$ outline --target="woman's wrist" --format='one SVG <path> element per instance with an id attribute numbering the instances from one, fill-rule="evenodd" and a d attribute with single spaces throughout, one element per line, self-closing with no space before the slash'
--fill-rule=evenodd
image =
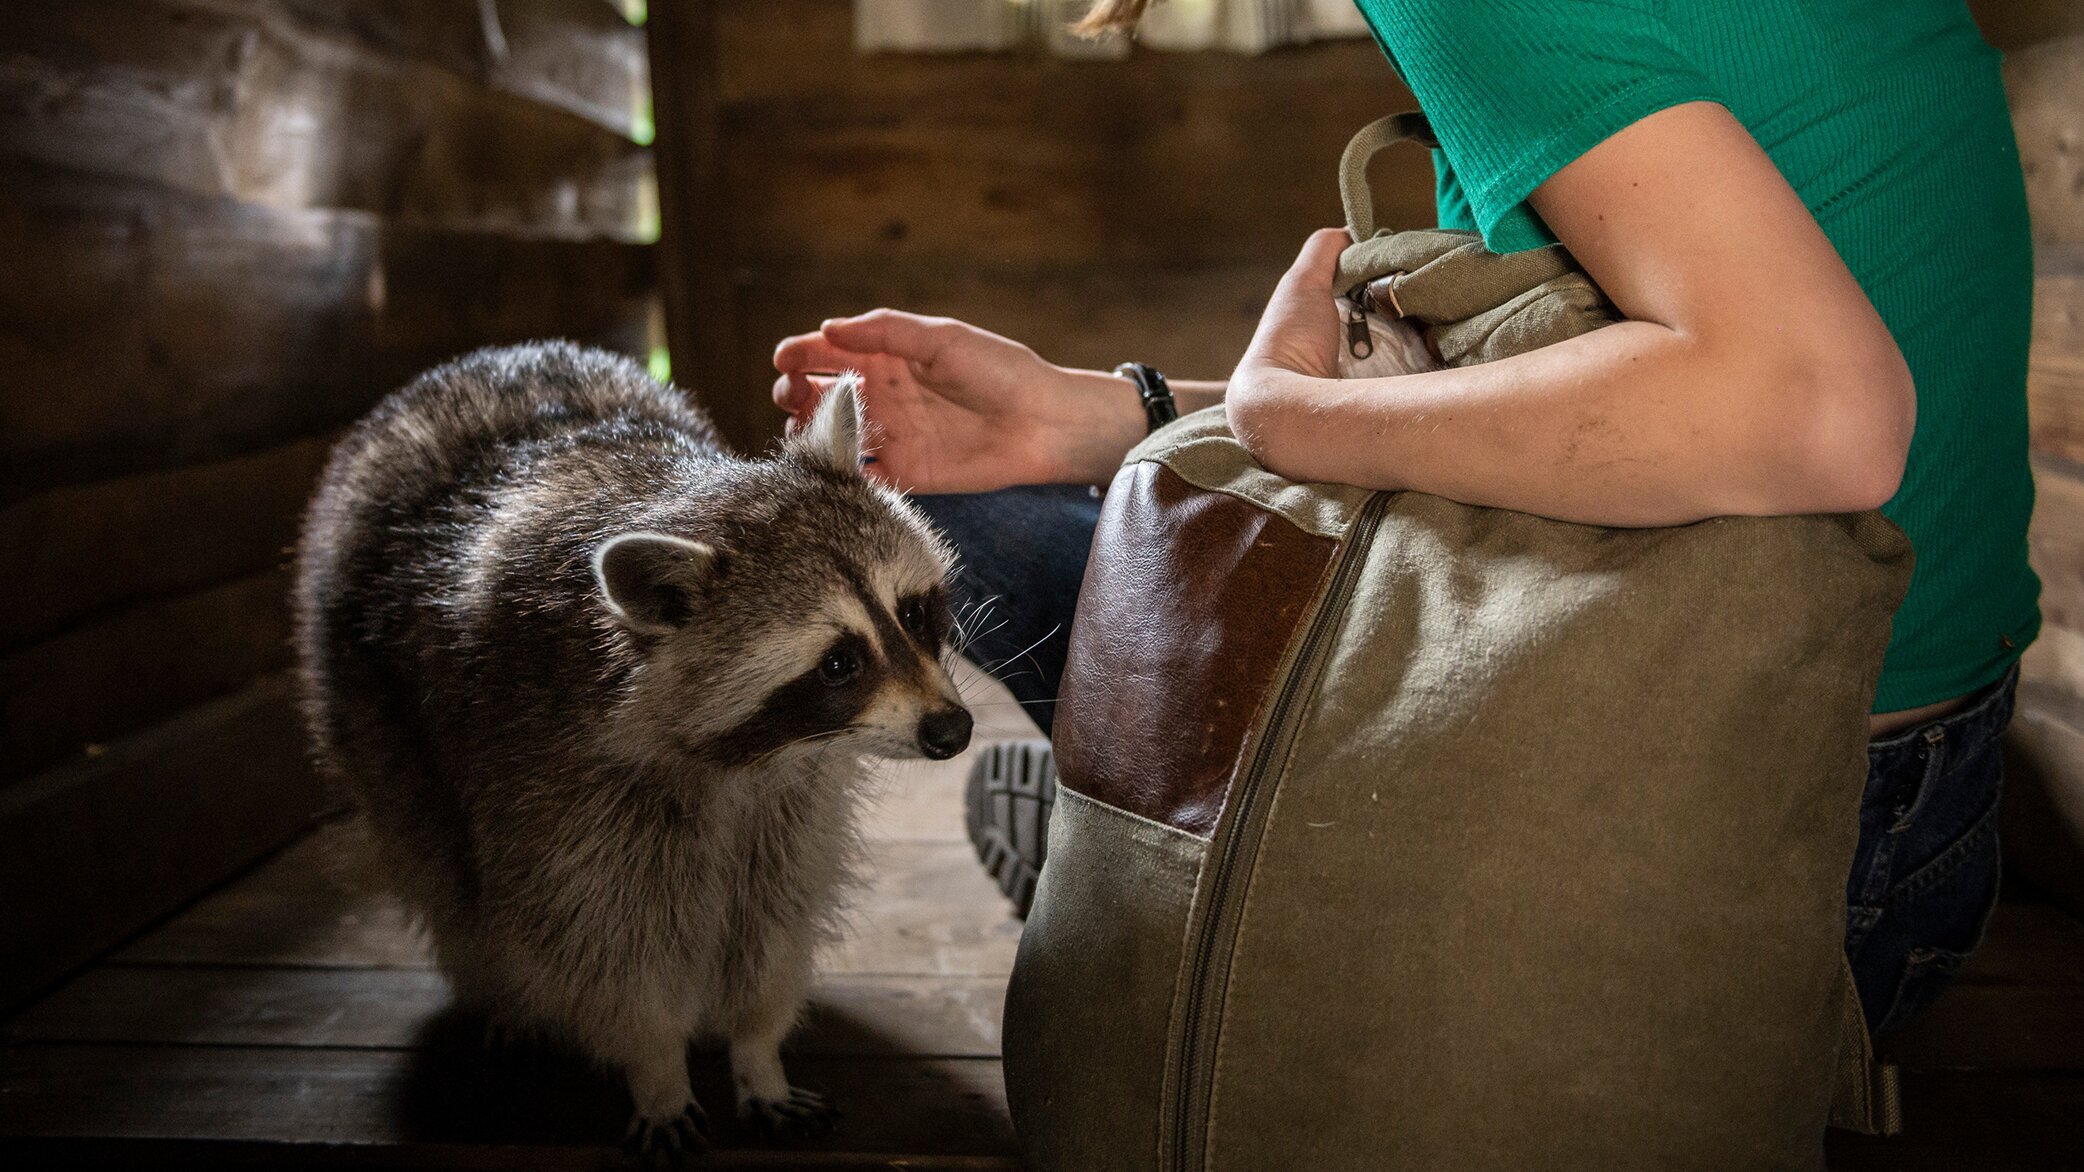
<path id="1" fill-rule="evenodd" d="M 1055 483 L 1104 484 L 1111 480 L 1123 457 L 1148 431 L 1145 411 L 1134 382 L 1124 377 L 1101 371 L 1053 367 L 1055 388 L 1051 397 L 1061 411 L 1055 427 L 1057 441 L 1048 478 Z"/>
<path id="2" fill-rule="evenodd" d="M 1219 404 L 1224 401 L 1226 384 L 1220 381 L 1171 379 L 1169 383 L 1180 414 L 1185 415 Z"/>
<path id="3" fill-rule="evenodd" d="M 1050 366 L 1053 391 L 1049 398 L 1061 408 L 1054 430 L 1057 441 L 1045 472 L 1049 482 L 1080 484 L 1109 483 L 1125 454 L 1149 432 L 1147 415 L 1134 381 L 1108 371 Z M 1224 382 L 1168 379 L 1181 416 L 1221 403 L 1225 394 Z"/>

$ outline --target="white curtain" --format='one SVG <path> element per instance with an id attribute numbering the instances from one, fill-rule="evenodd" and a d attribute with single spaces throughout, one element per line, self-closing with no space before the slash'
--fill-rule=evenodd
<path id="1" fill-rule="evenodd" d="M 1095 41 L 1071 36 L 1064 29 L 1084 11 L 1088 0 L 854 0 L 856 46 L 860 51 L 925 53 L 1008 50 L 1029 43 L 1042 43 L 1059 56 L 1113 58 L 1127 55 L 1131 40 L 1118 34 Z M 1368 30 L 1353 0 L 1161 0 L 1148 8 L 1133 39 L 1147 48 L 1169 51 L 1215 50 L 1254 54 L 1279 46 L 1337 37 L 1365 36 Z"/>

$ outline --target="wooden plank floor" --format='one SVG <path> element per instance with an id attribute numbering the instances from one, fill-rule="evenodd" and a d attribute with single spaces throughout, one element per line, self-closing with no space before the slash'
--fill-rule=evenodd
<path id="1" fill-rule="evenodd" d="M 477 1168 L 622 1168 L 618 1144 L 628 1104 L 619 1084 L 572 1059 L 530 1048 L 484 1046 L 482 1028 L 456 1012 L 422 941 L 394 902 L 358 892 L 335 873 L 337 829 L 323 829 L 74 978 L 15 1017 L 0 1055 L 0 1156 L 80 1166 L 283 1164 Z M 823 962 L 808 1021 L 789 1046 L 792 1079 L 830 1095 L 847 1113 L 836 1134 L 814 1143 L 764 1149 L 728 1121 L 731 1094 L 721 1053 L 696 1055 L 696 1091 L 717 1121 L 722 1150 L 708 1167 L 879 1167 L 1005 1169 L 1015 1167 L 999 1062 L 999 1018 L 1020 926 L 977 864 L 962 831 L 961 786 L 971 755 L 889 768 L 865 824 L 870 868 L 849 938 Z M 978 742 L 1037 735 L 1008 695 L 988 681 L 970 690 L 979 720 Z"/>
<path id="2" fill-rule="evenodd" d="M 480 1029 L 456 1013 L 424 947 L 394 903 L 354 892 L 328 869 L 332 831 L 320 831 L 76 977 L 10 1021 L 0 1057 L 0 1163 L 108 1167 L 144 1165 L 620 1169 L 617 1141 L 627 1106 L 620 1086 L 569 1059 L 528 1049 L 483 1047 Z M 793 1077 L 834 1097 L 849 1113 L 836 1134 L 813 1145 L 765 1149 L 730 1131 L 722 1056 L 698 1055 L 696 1086 L 724 1133 L 710 1167 L 1013 1169 L 999 1060 L 999 1013 L 1019 928 L 972 858 L 961 829 L 960 786 L 967 758 L 891 770 L 868 822 L 871 870 L 849 940 L 824 960 L 809 1021 L 790 1046 Z M 1830 1165 L 1841 1172 L 2084 1169 L 2084 924 L 2047 904 L 2015 897 L 2001 907 L 1987 943 L 1936 1010 L 1883 1048 L 1905 1067 L 1906 1134 L 1882 1141 L 1833 1134 Z M 1033 734 L 1017 708 L 998 690 L 978 698 L 981 740 Z"/>

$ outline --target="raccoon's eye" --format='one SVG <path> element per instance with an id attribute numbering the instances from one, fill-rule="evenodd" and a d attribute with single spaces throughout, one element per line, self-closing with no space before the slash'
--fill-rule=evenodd
<path id="1" fill-rule="evenodd" d="M 821 681 L 830 686 L 841 686 L 853 679 L 860 671 L 860 661 L 853 651 L 841 647 L 828 652 L 819 663 L 818 670 Z"/>
<path id="2" fill-rule="evenodd" d="M 930 639 L 928 608 L 922 600 L 912 599 L 903 603 L 898 616 L 903 627 L 912 634 L 922 639 Z"/>

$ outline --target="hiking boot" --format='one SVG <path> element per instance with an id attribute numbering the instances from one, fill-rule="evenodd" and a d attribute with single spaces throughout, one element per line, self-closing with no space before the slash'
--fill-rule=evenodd
<path id="1" fill-rule="evenodd" d="M 1056 792 L 1056 775 L 1050 743 L 1045 740 L 996 743 L 984 749 L 973 764 L 964 793 L 967 834 L 987 872 L 1012 902 L 1016 916 L 1025 918 L 1031 905 L 1039 872 L 1045 860 L 1047 825 Z"/>

